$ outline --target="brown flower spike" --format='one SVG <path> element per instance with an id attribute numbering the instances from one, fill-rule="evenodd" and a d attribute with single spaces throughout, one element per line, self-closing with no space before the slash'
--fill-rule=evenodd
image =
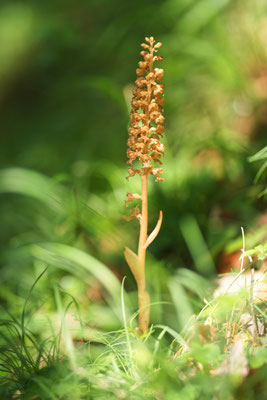
<path id="1" fill-rule="evenodd" d="M 154 62 L 163 60 L 161 56 L 154 55 L 161 46 L 161 42 L 155 44 L 154 37 L 146 38 L 146 42 L 141 45 L 144 49 L 140 54 L 145 60 L 138 63 L 139 68 L 136 71 L 138 77 L 135 83 L 136 88 L 133 89 L 132 108 L 130 114 L 130 122 L 128 144 L 129 148 L 127 152 L 128 160 L 128 164 L 132 165 L 135 160 L 139 160 L 142 166 L 138 169 L 128 168 L 129 174 L 128 178 L 136 174 L 143 175 L 152 174 L 156 176 L 156 181 L 161 180 L 162 168 L 157 168 L 152 164 L 157 163 L 162 164 L 160 159 L 164 152 L 164 146 L 159 140 L 163 136 L 164 128 L 163 126 L 164 118 L 162 114 L 164 102 L 164 85 L 160 83 L 164 73 L 163 69 L 154 68 Z"/>
<path id="2" fill-rule="evenodd" d="M 155 55 L 161 46 L 161 43 L 156 43 L 153 37 L 145 37 L 146 43 L 140 44 L 144 50 L 140 53 L 144 60 L 138 63 L 139 68 L 136 70 L 137 76 L 131 106 L 129 134 L 127 155 L 128 157 L 128 164 L 132 165 L 134 161 L 139 161 L 139 168 L 128 167 L 129 175 L 127 179 L 137 174 L 141 176 L 142 186 L 142 194 L 127 193 L 126 207 L 133 200 L 140 199 L 142 204 L 141 212 L 138 207 L 134 207 L 131 211 L 131 217 L 126 217 L 126 220 L 137 218 L 140 223 L 140 230 L 138 250 L 138 255 L 126 247 L 124 252 L 126 260 L 136 280 L 138 289 L 139 321 L 140 332 L 144 333 L 148 330 L 150 311 L 150 297 L 146 290 L 145 273 L 145 263 L 146 249 L 150 245 L 157 235 L 160 229 L 162 221 L 162 210 L 160 214 L 157 224 L 152 233 L 148 237 L 147 230 L 148 213 L 147 206 L 147 185 L 148 175 L 154 175 L 157 181 L 161 181 L 162 168 L 155 166 L 154 163 L 162 164 L 161 158 L 164 154 L 164 146 L 160 141 L 164 131 L 163 123 L 165 118 L 162 116 L 164 101 L 164 86 L 161 82 L 164 73 L 163 69 L 154 68 L 154 61 L 162 61 L 162 57 Z"/>

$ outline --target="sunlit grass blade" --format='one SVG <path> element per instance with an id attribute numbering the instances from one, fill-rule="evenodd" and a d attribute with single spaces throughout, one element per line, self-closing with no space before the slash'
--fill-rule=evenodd
<path id="1" fill-rule="evenodd" d="M 193 215 L 188 215 L 180 221 L 180 227 L 185 240 L 194 261 L 195 266 L 198 272 L 207 275 L 215 273 L 215 267 L 214 263 L 197 222 Z"/>
<path id="2" fill-rule="evenodd" d="M 182 336 L 177 332 L 173 329 L 167 326 L 163 325 L 155 325 L 154 327 L 155 329 L 158 328 L 163 330 L 165 334 L 165 332 L 167 332 L 175 339 L 176 339 L 178 343 L 182 346 L 184 350 L 188 350 L 189 348 L 188 344 L 186 342 Z"/>
<path id="3" fill-rule="evenodd" d="M 168 284 L 169 289 L 173 300 L 177 315 L 177 319 L 179 328 L 181 329 L 186 325 L 187 321 L 191 318 L 193 314 L 193 310 L 189 301 L 189 297 L 188 297 L 186 292 L 182 285 L 179 283 L 177 279 L 171 279 Z"/>

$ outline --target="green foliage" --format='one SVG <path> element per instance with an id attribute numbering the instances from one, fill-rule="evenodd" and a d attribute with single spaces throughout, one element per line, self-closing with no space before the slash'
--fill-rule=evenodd
<path id="1" fill-rule="evenodd" d="M 236 306 L 226 305 L 227 296 L 216 299 L 211 307 L 200 314 L 186 326 L 181 334 L 168 326 L 154 325 L 142 340 L 127 320 L 124 302 L 124 289 L 122 284 L 121 293 L 121 301 L 124 329 L 107 333 L 89 328 L 84 320 L 79 321 L 82 332 L 82 340 L 76 341 L 73 324 L 69 318 L 72 304 L 77 304 L 74 299 L 62 302 L 62 295 L 57 288 L 55 294 L 59 315 L 61 320 L 59 334 L 40 332 L 38 338 L 28 327 L 30 320 L 26 312 L 30 298 L 45 276 L 45 270 L 35 282 L 25 303 L 21 322 L 12 318 L 1 322 L 6 324 L 1 331 L 1 352 L 0 391 L 2 398 L 17 397 L 31 400 L 36 396 L 41 399 L 101 399 L 105 397 L 112 399 L 120 398 L 139 399 L 169 398 L 212 399 L 215 395 L 219 399 L 238 398 L 241 392 L 244 399 L 254 399 L 253 393 L 255 389 L 259 396 L 254 398 L 263 398 L 266 389 L 262 378 L 267 360 L 266 348 L 251 345 L 251 336 L 248 326 L 243 324 L 236 327 L 241 313 L 246 313 L 246 299 L 236 295 L 231 297 Z M 225 322 L 230 315 L 232 320 L 228 327 L 236 330 L 230 345 Z M 248 368 L 253 368 L 254 373 L 248 376 Z M 74 309 L 79 313 L 78 304 Z M 246 384 L 246 392 L 242 389 Z"/>
<path id="2" fill-rule="evenodd" d="M 266 146 L 249 158 L 249 161 L 252 162 L 264 160 L 266 160 L 261 166 L 256 175 L 254 181 L 257 182 L 259 182 L 258 181 L 265 171 L 267 167 L 267 146 Z M 267 194 L 267 189 L 264 189 L 260 195 L 261 196 L 263 196 Z"/>
<path id="3" fill-rule="evenodd" d="M 257 246 L 253 249 L 245 251 L 243 254 L 244 257 L 249 256 L 256 256 L 257 259 L 261 261 L 263 261 L 267 256 L 267 244 L 262 244 Z"/>

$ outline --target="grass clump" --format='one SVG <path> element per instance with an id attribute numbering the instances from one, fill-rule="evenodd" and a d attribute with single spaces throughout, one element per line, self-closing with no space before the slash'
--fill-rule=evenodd
<path id="1" fill-rule="evenodd" d="M 264 399 L 266 388 L 264 377 L 266 370 L 266 340 L 264 324 L 266 303 L 262 301 L 254 304 L 254 314 L 258 328 L 256 329 L 251 311 L 250 284 L 245 288 L 237 293 L 231 293 L 229 286 L 222 295 L 205 300 L 206 304 L 200 312 L 192 317 L 180 333 L 173 328 L 163 325 L 152 325 L 147 333 L 141 338 L 137 336 L 133 323 L 136 315 L 125 321 L 125 329 L 105 333 L 98 329 L 92 329 L 84 320 L 80 326 L 80 332 L 75 331 L 67 316 L 76 314 L 76 307 L 72 311 L 69 305 L 65 306 L 59 332 L 48 335 L 48 332 L 35 334 L 27 327 L 31 316 L 24 311 L 24 317 L 19 321 L 13 318 L 1 322 L 1 398 L 36 399 L 159 399 Z M 72 350 L 68 346 L 68 334 L 72 339 Z M 124 302 L 122 304 L 122 315 L 126 315 Z M 122 286 L 122 302 L 124 299 Z M 259 279 L 264 280 L 265 274 Z"/>

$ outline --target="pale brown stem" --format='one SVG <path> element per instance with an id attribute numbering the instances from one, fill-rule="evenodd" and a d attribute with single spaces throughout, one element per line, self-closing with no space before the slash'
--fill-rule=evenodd
<path id="1" fill-rule="evenodd" d="M 144 333 L 148 330 L 149 320 L 149 316 L 148 293 L 146 292 L 145 271 L 145 264 L 146 252 L 145 243 L 147 239 L 148 215 L 147 192 L 147 187 L 148 175 L 146 174 L 141 176 L 142 182 L 142 192 L 141 196 L 142 206 L 142 214 L 140 222 L 140 231 L 138 251 L 138 257 L 140 262 L 139 266 L 141 274 L 141 279 L 137 282 L 138 286 L 138 294 L 139 316 L 139 326 L 140 330 Z"/>
<path id="2" fill-rule="evenodd" d="M 144 172 L 141 176 L 142 182 L 142 192 L 141 196 L 142 208 L 142 213 L 140 223 L 140 234 L 139 239 L 138 254 L 140 273 L 140 278 L 137 282 L 138 290 L 139 323 L 139 327 L 142 333 L 147 332 L 149 324 L 150 312 L 150 298 L 148 293 L 146 290 L 145 267 L 146 249 L 145 245 L 148 235 L 147 236 L 148 223 L 148 207 L 147 194 L 148 174 Z M 150 128 L 149 112 L 148 107 L 146 107 L 145 112 L 145 116 L 144 125 Z M 149 65 L 149 71 L 151 72 L 153 69 L 153 54 L 154 50 L 153 43 L 150 47 L 150 53 L 152 56 Z M 147 90 L 147 102 L 149 105 L 151 98 L 151 85 L 152 84 L 148 83 Z M 144 151 L 149 151 L 146 147 Z"/>
<path id="3" fill-rule="evenodd" d="M 147 189 L 148 175 L 146 174 L 141 176 L 142 184 L 142 192 L 141 196 L 142 208 L 142 215 L 140 223 L 140 234 L 139 238 L 138 255 L 139 259 L 143 262 L 145 262 L 145 258 L 146 250 L 144 247 L 147 237 L 148 215 L 147 193 Z"/>

